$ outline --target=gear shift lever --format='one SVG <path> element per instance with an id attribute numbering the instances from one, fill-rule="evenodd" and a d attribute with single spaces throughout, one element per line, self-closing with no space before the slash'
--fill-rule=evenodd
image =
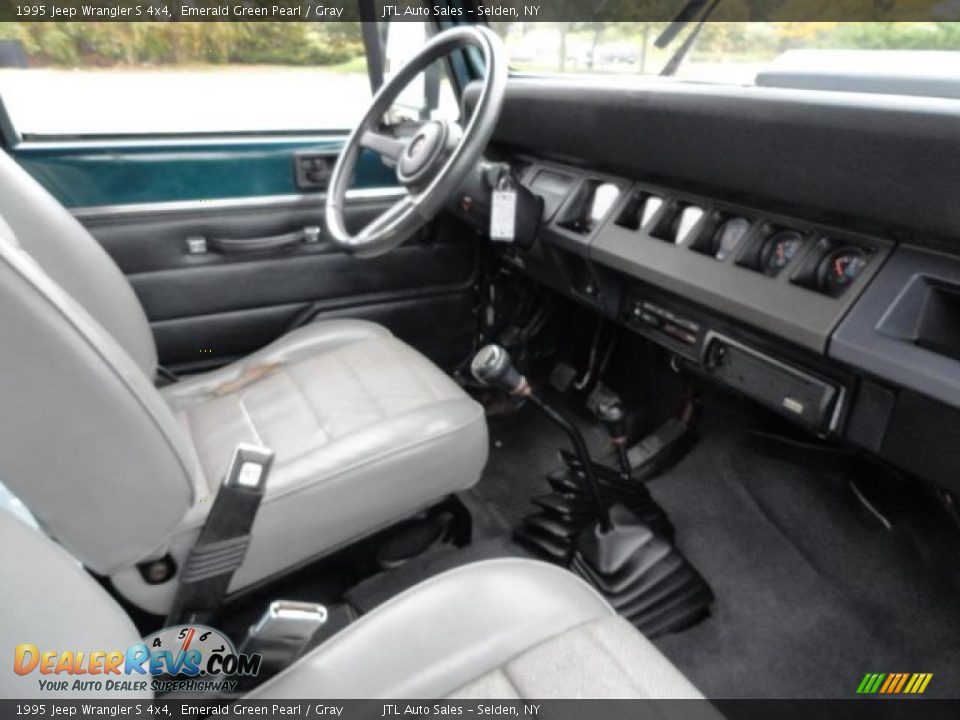
<path id="1" fill-rule="evenodd" d="M 524 376 L 520 375 L 513 366 L 510 356 L 503 347 L 495 344 L 489 344 L 480 349 L 475 355 L 471 363 L 471 372 L 476 380 L 485 385 L 501 389 L 512 395 L 529 395 L 530 389 Z"/>
<path id="2" fill-rule="evenodd" d="M 630 479 L 632 475 L 632 470 L 626 448 L 627 439 L 626 416 L 619 399 L 613 399 L 608 402 L 598 404 L 594 409 L 595 416 L 604 426 L 609 434 L 610 440 L 616 451 L 622 477 L 626 480 Z"/>
<path id="3" fill-rule="evenodd" d="M 581 465 L 594 502 L 601 528 L 605 531 L 610 528 L 609 510 L 601 498 L 599 487 L 585 441 L 576 426 L 560 412 L 548 405 L 535 394 L 524 376 L 514 368 L 510 357 L 504 348 L 494 343 L 479 349 L 471 363 L 471 371 L 477 381 L 485 385 L 501 389 L 512 395 L 525 397 L 565 431 L 573 445 Z"/>
<path id="4" fill-rule="evenodd" d="M 635 491 L 643 493 L 640 505 L 646 519 L 642 519 L 636 510 L 619 501 L 609 506 L 602 501 L 598 481 L 584 439 L 576 427 L 559 411 L 546 404 L 535 394 L 527 381 L 513 366 L 508 353 L 499 345 L 487 345 L 476 354 L 471 364 L 471 371 L 479 382 L 527 399 L 563 429 L 573 444 L 595 508 L 596 518 L 582 521 L 549 510 L 558 507 L 557 502 L 540 506 L 545 509 L 524 523 L 528 534 L 520 527 L 517 534 L 536 549 L 568 567 L 596 588 L 618 612 L 646 632 L 654 635 L 688 626 L 704 616 L 713 597 L 708 585 L 672 544 L 652 529 L 649 518 L 652 505 L 654 522 L 658 516 L 669 526 L 668 521 L 642 484 L 633 484 Z M 619 402 L 610 402 L 595 410 L 597 415 L 607 426 L 612 438 L 625 437 L 624 414 Z M 558 500 L 560 508 L 577 508 L 561 495 Z M 588 505 L 583 515 L 590 516 Z"/>

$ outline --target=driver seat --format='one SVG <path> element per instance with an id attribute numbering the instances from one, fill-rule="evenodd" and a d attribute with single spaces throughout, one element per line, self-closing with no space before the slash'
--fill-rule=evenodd
<path id="1" fill-rule="evenodd" d="M 169 555 L 178 568 L 194 543 L 238 442 L 269 446 L 276 453 L 265 496 L 256 519 L 247 556 L 231 582 L 233 592 L 333 551 L 476 483 L 487 459 L 487 432 L 483 410 L 432 363 L 377 324 L 350 320 L 322 321 L 299 328 L 238 363 L 156 390 L 153 381 L 157 365 L 156 348 L 144 311 L 125 277 L 92 236 L 51 196 L 7 155 L 0 151 L 0 455 L 5 463 L 1 481 L 24 502 L 44 528 L 92 571 L 111 578 L 117 590 L 142 609 L 161 614 L 170 608 L 179 578 L 149 585 L 136 565 Z"/>

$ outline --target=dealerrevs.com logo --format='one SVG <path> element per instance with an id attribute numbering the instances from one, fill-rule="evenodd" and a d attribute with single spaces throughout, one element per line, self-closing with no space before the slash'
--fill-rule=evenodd
<path id="1" fill-rule="evenodd" d="M 232 691 L 238 683 L 231 676 L 254 676 L 259 673 L 262 657 L 258 654 L 238 654 L 229 639 L 213 628 L 197 625 L 185 625 L 166 628 L 123 650 L 77 649 L 58 650 L 43 648 L 31 643 L 23 643 L 16 646 L 14 654 L 14 672 L 21 676 L 36 675 L 40 690 L 54 692 L 84 691 L 164 693 L 174 690 L 209 691 Z"/>

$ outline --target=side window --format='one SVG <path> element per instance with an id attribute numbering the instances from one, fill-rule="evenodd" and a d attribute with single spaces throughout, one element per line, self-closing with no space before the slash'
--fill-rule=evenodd
<path id="1" fill-rule="evenodd" d="M 22 136 L 130 135 L 350 129 L 358 120 L 372 99 L 360 22 L 303 23 L 299 22 L 87 23 L 0 23 L 0 96 L 14 127 Z"/>
<path id="2" fill-rule="evenodd" d="M 397 98 L 391 110 L 390 121 L 442 119 L 455 121 L 459 119 L 460 110 L 450 79 L 449 69 L 446 60 L 438 60 L 411 82 Z M 381 45 L 383 49 L 385 77 L 387 81 L 429 41 L 433 26 L 419 22 L 400 21 L 402 22 L 380 23 Z"/>

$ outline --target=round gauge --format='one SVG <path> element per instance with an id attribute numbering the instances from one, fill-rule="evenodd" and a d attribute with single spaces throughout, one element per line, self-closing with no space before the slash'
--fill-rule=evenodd
<path id="1" fill-rule="evenodd" d="M 796 255 L 803 243 L 803 237 L 800 233 L 789 230 L 775 232 L 765 243 L 761 252 L 761 270 L 771 276 L 776 276 Z"/>
<path id="2" fill-rule="evenodd" d="M 735 217 L 725 221 L 716 229 L 712 237 L 711 251 L 716 260 L 723 260 L 731 253 L 750 228 L 750 223 L 746 218 Z"/>
<path id="3" fill-rule="evenodd" d="M 840 293 L 855 280 L 866 265 L 868 260 L 866 252 L 860 248 L 851 246 L 845 246 L 832 251 L 825 256 L 818 267 L 817 276 L 817 285 L 830 293 Z"/>

